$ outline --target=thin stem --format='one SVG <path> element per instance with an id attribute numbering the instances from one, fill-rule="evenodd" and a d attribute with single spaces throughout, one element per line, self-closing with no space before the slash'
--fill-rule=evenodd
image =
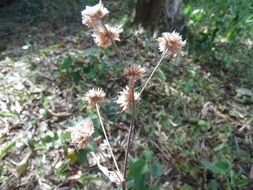
<path id="1" fill-rule="evenodd" d="M 101 18 L 100 21 L 102 25 L 106 31 L 107 32 L 112 44 L 115 51 L 119 58 L 121 62 L 123 67 L 124 67 L 126 66 L 123 55 L 122 54 L 119 48 L 115 42 L 112 38 L 109 31 L 108 30 L 106 26 L 102 20 Z"/>
<path id="2" fill-rule="evenodd" d="M 125 159 L 124 164 L 124 172 L 123 174 L 125 180 L 126 174 L 128 163 L 128 156 L 130 148 L 132 135 L 134 126 L 134 117 L 133 117 L 135 114 L 135 105 L 132 109 L 132 115 L 133 115 L 132 117 L 130 129 L 128 137 L 127 146 Z"/>
<path id="3" fill-rule="evenodd" d="M 122 189 L 125 190 L 126 188 L 126 183 L 125 185 L 126 180 L 126 176 L 128 164 L 128 158 L 129 152 L 131 145 L 131 139 L 133 131 L 135 119 L 135 105 L 134 88 L 134 81 L 131 85 L 131 81 L 129 82 L 130 84 L 131 90 L 132 104 L 133 102 L 132 111 L 132 117 L 131 124 L 128 137 L 127 144 L 126 152 L 125 156 L 124 165 L 123 178 L 124 180 L 122 184 Z M 151 79 L 157 69 L 167 53 L 167 51 L 164 51 L 162 55 L 156 66 L 147 80 L 140 92 L 139 95 L 139 97 Z"/>
<path id="4" fill-rule="evenodd" d="M 106 141 L 107 144 L 111 155 L 113 159 L 115 165 L 118 172 L 120 173 L 120 171 L 114 155 L 112 151 L 112 149 L 109 142 L 105 129 L 103 123 L 99 109 L 99 107 L 96 103 L 96 109 L 100 122 L 102 128 Z"/>
<path id="5" fill-rule="evenodd" d="M 144 90 L 151 79 L 157 69 L 164 58 L 167 53 L 167 51 L 164 51 L 161 57 L 156 66 L 149 77 L 144 85 L 141 90 L 139 94 L 139 97 L 141 95 Z"/>
<path id="6" fill-rule="evenodd" d="M 125 188 L 125 184 L 127 171 L 128 163 L 128 157 L 131 145 L 131 140 L 133 132 L 134 125 L 135 119 L 135 105 L 134 88 L 134 81 L 131 86 L 130 84 L 131 89 L 132 105 L 132 116 L 130 128 L 128 136 L 126 151 L 125 156 L 124 165 L 124 169 L 123 174 L 124 182 L 123 186 L 124 185 L 123 189 Z"/>

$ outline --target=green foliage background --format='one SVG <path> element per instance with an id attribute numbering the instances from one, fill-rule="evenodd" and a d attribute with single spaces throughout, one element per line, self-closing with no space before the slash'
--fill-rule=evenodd
<path id="1" fill-rule="evenodd" d="M 240 83 L 245 85 L 252 86 L 253 78 L 252 79 L 253 65 L 251 61 L 253 57 L 252 45 L 253 31 L 253 2 L 249 0 L 242 1 L 238 0 L 195 0 L 197 1 L 186 0 L 184 3 L 184 12 L 186 23 L 186 32 L 188 36 L 190 51 L 195 55 L 195 59 L 199 60 L 207 65 L 215 66 L 225 71 L 227 76 L 225 79 L 230 81 Z M 236 78 L 232 77 L 236 73 Z"/>

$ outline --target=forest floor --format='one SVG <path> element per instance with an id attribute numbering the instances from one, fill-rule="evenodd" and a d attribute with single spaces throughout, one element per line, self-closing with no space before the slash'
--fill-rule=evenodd
<path id="1" fill-rule="evenodd" d="M 0 32 L 0 149 L 0 189 L 62 189 L 79 188 L 82 184 L 88 189 L 112 189 L 107 179 L 102 177 L 89 155 L 89 151 L 93 151 L 94 147 L 90 145 L 87 150 L 78 151 L 73 153 L 74 148 L 69 142 L 69 135 L 64 131 L 76 123 L 82 121 L 87 115 L 97 120 L 94 110 L 90 110 L 84 100 L 84 95 L 87 90 L 95 86 L 102 87 L 108 96 L 102 106 L 102 116 L 110 137 L 110 141 L 120 166 L 123 166 L 124 152 L 130 120 L 130 114 L 121 112 L 114 102 L 119 91 L 126 85 L 126 81 L 122 74 L 122 68 L 112 49 L 101 50 L 94 45 L 90 31 L 80 24 L 76 23 L 55 27 L 47 26 L 47 22 L 40 23 L 35 26 L 19 23 L 14 23 L 8 18 L 0 18 L 0 22 L 9 28 Z M 252 189 L 253 170 L 253 93 L 251 89 L 244 88 L 232 80 L 225 80 L 226 74 L 217 68 L 211 68 L 193 60 L 186 50 L 169 61 L 164 59 L 160 68 L 145 91 L 140 103 L 137 108 L 137 116 L 132 149 L 130 158 L 133 165 L 144 160 L 144 164 L 140 166 L 147 179 L 147 184 L 151 184 L 148 189 L 181 189 L 185 190 L 194 189 L 215 189 L 215 186 L 225 189 Z M 129 63 L 135 63 L 143 65 L 150 72 L 160 56 L 157 50 L 156 37 L 138 26 L 124 31 L 119 45 Z M 101 149 L 105 150 L 105 144 L 99 132 L 95 138 Z M 132 180 L 137 180 L 133 176 L 129 178 L 129 187 Z M 139 89 L 144 80 L 137 85 Z"/>

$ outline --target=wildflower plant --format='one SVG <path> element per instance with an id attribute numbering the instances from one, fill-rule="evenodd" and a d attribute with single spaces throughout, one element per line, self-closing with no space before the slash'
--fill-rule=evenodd
<path id="1" fill-rule="evenodd" d="M 86 6 L 86 9 L 81 12 L 82 18 L 82 23 L 88 27 L 92 27 L 96 26 L 105 15 L 109 13 L 108 9 L 104 7 L 101 0 L 100 1 L 97 5 L 93 6 Z"/>
<path id="2" fill-rule="evenodd" d="M 78 125 L 73 128 L 72 127 L 69 131 L 71 132 L 71 138 L 75 144 L 76 144 L 79 149 L 84 148 L 85 148 L 86 145 L 90 138 L 94 132 L 94 126 L 92 120 L 90 118 L 86 118 L 83 122 L 83 123 Z"/>
<path id="3" fill-rule="evenodd" d="M 122 26 L 120 25 L 113 27 L 106 24 L 102 20 L 105 15 L 109 13 L 108 9 L 104 7 L 101 0 L 100 0 L 98 4 L 93 6 L 86 6 L 86 9 L 81 12 L 82 18 L 82 23 L 88 27 L 94 29 L 93 37 L 95 42 L 99 47 L 104 48 L 108 47 L 112 45 L 123 66 L 123 73 L 128 80 L 128 85 L 119 92 L 116 102 L 121 108 L 123 112 L 131 111 L 131 122 L 128 134 L 127 143 L 125 148 L 125 155 L 124 164 L 122 168 L 119 167 L 109 142 L 107 133 L 103 123 L 103 120 L 100 113 L 99 103 L 105 98 L 105 94 L 101 88 L 95 88 L 91 89 L 85 94 L 85 98 L 91 107 L 96 108 L 96 110 L 105 139 L 110 153 L 113 160 L 114 166 L 108 161 L 113 171 L 109 171 L 106 167 L 101 165 L 99 156 L 94 155 L 94 158 L 100 171 L 106 175 L 111 181 L 117 184 L 121 184 L 121 189 L 126 190 L 126 179 L 128 167 L 128 158 L 131 147 L 131 140 L 133 133 L 133 129 L 135 125 L 136 104 L 140 99 L 141 95 L 164 58 L 169 55 L 170 56 L 180 52 L 182 48 L 186 45 L 186 41 L 184 41 L 179 33 L 175 32 L 170 33 L 166 32 L 162 34 L 162 36 L 157 39 L 160 53 L 162 53 L 161 57 L 154 68 L 139 92 L 134 91 L 136 81 L 143 79 L 143 78 L 147 69 L 139 65 L 133 65 L 126 63 L 126 62 L 120 50 L 115 41 L 120 41 L 120 35 L 123 31 Z M 100 155 L 107 160 L 94 141 L 92 137 L 94 130 L 92 120 L 88 118 L 84 121 L 83 126 L 78 126 L 71 131 L 71 136 L 74 143 L 76 143 L 78 148 L 84 148 L 88 140 L 92 140 L 96 146 Z"/>

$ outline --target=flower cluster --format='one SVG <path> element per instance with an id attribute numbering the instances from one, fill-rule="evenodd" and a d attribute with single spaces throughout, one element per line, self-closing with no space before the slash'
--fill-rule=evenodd
<path id="1" fill-rule="evenodd" d="M 164 52 L 166 51 L 171 54 L 173 54 L 177 53 L 186 45 L 186 41 L 183 41 L 181 35 L 178 33 L 174 31 L 171 33 L 166 32 L 162 34 L 162 37 L 160 37 L 156 40 L 159 42 L 159 48 L 160 52 Z"/>
<path id="2" fill-rule="evenodd" d="M 116 27 L 112 27 L 108 25 L 104 25 L 106 26 L 100 26 L 96 28 L 94 34 L 92 35 L 96 44 L 100 47 L 105 48 L 112 44 L 112 42 L 116 40 L 119 41 L 120 41 L 119 34 L 124 31 L 123 30 L 121 26 Z"/>
<path id="3" fill-rule="evenodd" d="M 94 27 L 95 31 L 93 35 L 92 35 L 96 44 L 100 47 L 105 48 L 111 45 L 115 40 L 119 41 L 120 40 L 119 36 L 122 31 L 123 31 L 122 26 L 113 27 L 105 24 L 103 23 L 102 19 L 105 15 L 109 13 L 108 9 L 104 7 L 103 3 L 102 5 L 102 0 L 100 0 L 99 3 L 93 6 L 86 6 L 86 10 L 81 11 L 82 19 L 82 23 L 88 27 Z"/>
<path id="4" fill-rule="evenodd" d="M 132 91 L 127 85 L 124 90 L 123 88 L 122 92 L 121 90 L 119 93 L 118 100 L 117 98 L 116 103 L 120 105 L 122 107 L 122 111 L 126 111 L 133 107 L 134 102 L 138 99 L 139 95 L 140 94 L 136 92 L 132 93 L 131 91 Z M 134 101 L 133 100 L 133 95 L 134 97 Z"/>
<path id="5" fill-rule="evenodd" d="M 82 19 L 82 23 L 88 27 L 93 27 L 99 24 L 100 20 L 107 14 L 109 13 L 108 9 L 104 7 L 101 0 L 100 1 L 100 2 L 94 6 L 86 6 L 86 9 L 82 11 L 81 10 Z"/>
<path id="6" fill-rule="evenodd" d="M 145 72 L 145 68 L 144 68 L 139 65 L 130 65 L 132 66 L 128 66 L 124 68 L 124 75 L 129 79 L 139 80 L 143 78 Z"/>
<path id="7" fill-rule="evenodd" d="M 83 122 L 84 123 L 79 124 L 74 127 L 68 130 L 71 132 L 71 137 L 72 141 L 76 144 L 79 149 L 84 148 L 85 148 L 86 145 L 91 136 L 94 132 L 94 126 L 92 120 L 90 118 L 86 118 Z"/>
<path id="8" fill-rule="evenodd" d="M 85 95 L 85 100 L 88 102 L 91 107 L 95 107 L 97 103 L 101 101 L 105 96 L 105 95 L 104 91 L 100 88 L 94 89 L 96 88 L 93 88 L 89 90 Z"/>
<path id="9" fill-rule="evenodd" d="M 137 100 L 139 96 L 139 93 L 133 91 L 135 81 L 143 78 L 145 72 L 145 68 L 144 68 L 139 65 L 131 65 L 124 68 L 124 74 L 129 80 L 129 84 L 126 88 L 119 92 L 118 98 L 116 101 L 117 105 L 118 103 L 121 108 L 122 106 L 122 111 L 127 111 L 132 108 L 133 108 L 133 106 Z"/>

